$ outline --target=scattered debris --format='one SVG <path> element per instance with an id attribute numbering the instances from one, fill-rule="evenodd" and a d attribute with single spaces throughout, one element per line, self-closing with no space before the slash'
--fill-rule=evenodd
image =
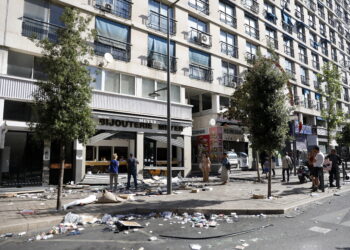
<path id="1" fill-rule="evenodd" d="M 201 245 L 197 244 L 190 244 L 190 249 L 193 250 L 200 250 L 202 248 Z"/>
<path id="2" fill-rule="evenodd" d="M 338 193 L 334 193 L 333 196 L 342 196 Z"/>
<path id="3" fill-rule="evenodd" d="M 92 195 L 88 196 L 88 197 L 84 199 L 80 199 L 69 203 L 64 205 L 63 208 L 65 210 L 70 207 L 72 206 L 83 205 L 89 204 L 95 202 L 97 200 L 96 195 Z"/>
<path id="4" fill-rule="evenodd" d="M 29 209 L 25 209 L 19 212 L 21 215 L 33 215 L 37 212 L 35 210 Z"/>
<path id="5" fill-rule="evenodd" d="M 193 189 L 192 188 L 191 193 L 199 193 L 199 189 Z"/>
<path id="6" fill-rule="evenodd" d="M 154 236 L 151 237 L 147 240 L 152 241 L 156 241 L 158 238 Z"/>
<path id="7" fill-rule="evenodd" d="M 265 195 L 255 194 L 253 194 L 252 197 L 252 199 L 264 199 L 267 197 Z"/>

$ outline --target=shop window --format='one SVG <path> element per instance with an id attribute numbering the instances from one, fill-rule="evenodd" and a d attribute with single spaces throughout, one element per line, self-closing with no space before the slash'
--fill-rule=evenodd
<path id="1" fill-rule="evenodd" d="M 196 113 L 199 112 L 199 97 L 198 95 L 196 96 L 191 96 L 190 99 L 190 104 L 193 105 L 192 109 L 192 113 Z"/>
<path id="2" fill-rule="evenodd" d="M 92 146 L 86 146 L 86 161 L 95 161 L 96 159 L 96 147 Z"/>
<path id="3" fill-rule="evenodd" d="M 4 120 L 21 121 L 27 122 L 31 121 L 35 121 L 38 119 L 37 118 L 33 109 L 30 103 L 15 101 L 5 100 L 4 107 Z"/>
<path id="4" fill-rule="evenodd" d="M 99 159 L 97 160 L 102 161 L 110 161 L 111 159 L 112 151 L 111 153 L 112 148 L 109 146 L 99 146 L 98 149 L 99 154 L 97 155 L 99 155 Z"/>
<path id="5" fill-rule="evenodd" d="M 202 110 L 210 110 L 212 107 L 212 98 L 211 94 L 202 94 Z"/>

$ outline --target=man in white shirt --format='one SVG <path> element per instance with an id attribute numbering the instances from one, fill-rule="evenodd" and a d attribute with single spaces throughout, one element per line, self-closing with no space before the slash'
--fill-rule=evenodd
<path id="1" fill-rule="evenodd" d="M 320 152 L 320 150 L 318 146 L 315 146 L 313 149 L 315 156 L 314 166 L 313 171 L 313 189 L 312 191 L 314 192 L 318 190 L 320 183 L 320 176 L 323 175 L 323 165 L 325 157 L 324 156 L 322 152 Z"/>

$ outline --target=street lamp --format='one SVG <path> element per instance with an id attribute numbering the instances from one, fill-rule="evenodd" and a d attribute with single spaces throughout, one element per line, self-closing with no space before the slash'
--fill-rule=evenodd
<path id="1" fill-rule="evenodd" d="M 167 193 L 168 195 L 172 194 L 172 156 L 171 135 L 171 116 L 170 112 L 171 106 L 171 99 L 170 101 L 171 93 L 170 72 L 170 13 L 171 8 L 180 0 L 176 0 L 176 1 L 169 5 L 167 9 L 167 87 L 157 90 L 150 94 L 148 95 L 152 97 L 159 96 L 158 92 L 162 90 L 167 90 Z"/>

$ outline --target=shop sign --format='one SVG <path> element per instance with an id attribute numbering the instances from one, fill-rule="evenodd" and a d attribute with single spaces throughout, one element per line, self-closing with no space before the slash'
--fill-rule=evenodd
<path id="1" fill-rule="evenodd" d="M 312 126 L 301 124 L 300 125 L 298 121 L 295 121 L 295 133 L 298 134 L 302 134 L 309 135 L 313 134 L 312 131 Z"/>
<path id="2" fill-rule="evenodd" d="M 221 127 L 211 127 L 210 129 L 209 127 L 210 143 L 210 157 L 213 163 L 214 162 L 220 162 L 222 157 L 223 151 L 223 128 Z"/>
<path id="3" fill-rule="evenodd" d="M 317 135 L 323 136 L 327 136 L 327 130 L 324 128 L 319 128 L 318 126 L 317 131 Z"/>

